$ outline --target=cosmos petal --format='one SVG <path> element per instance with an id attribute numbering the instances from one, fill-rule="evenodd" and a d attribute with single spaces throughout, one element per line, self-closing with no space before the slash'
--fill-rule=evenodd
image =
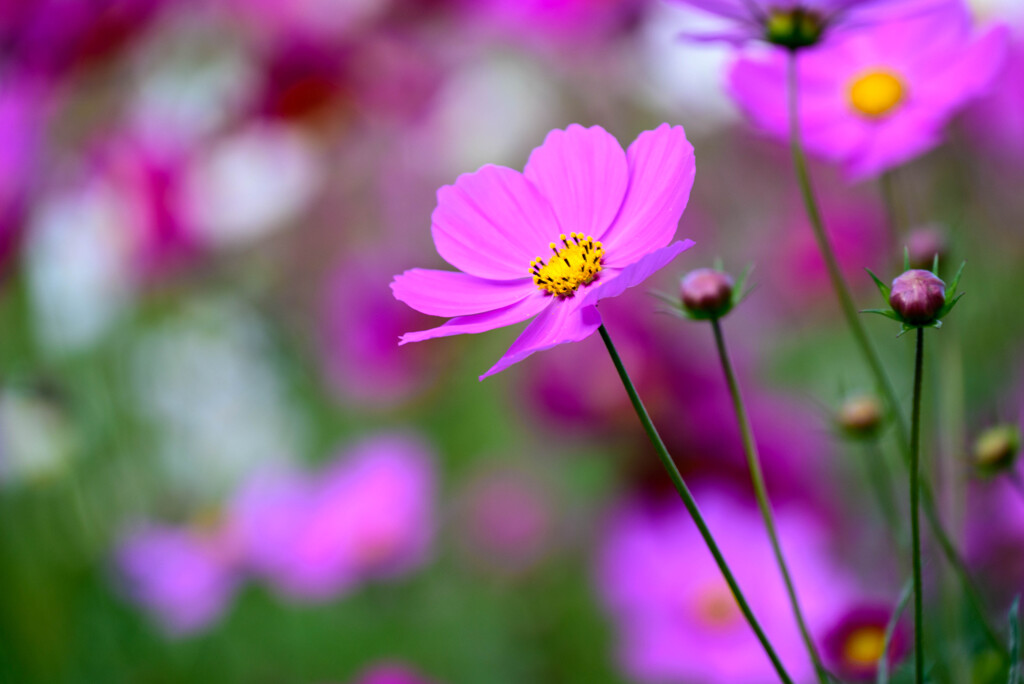
<path id="1" fill-rule="evenodd" d="M 460 272 L 423 269 L 411 269 L 395 277 L 391 285 L 395 298 L 416 310 L 426 314 L 445 317 L 462 316 L 490 311 L 511 305 L 538 290 L 529 276 L 516 280 L 488 280 Z"/>
<path id="2" fill-rule="evenodd" d="M 526 328 L 509 349 L 494 366 L 481 376 L 480 380 L 495 374 L 524 359 L 536 352 L 542 351 L 564 343 L 580 341 L 595 332 L 601 324 L 601 318 L 595 307 L 580 303 L 578 297 L 568 300 L 556 300 L 533 321 Z"/>
<path id="3" fill-rule="evenodd" d="M 616 217 L 625 195 L 628 181 L 628 167 L 625 153 L 616 139 L 599 126 L 587 128 L 574 123 L 565 130 L 552 130 L 542 145 L 533 151 L 523 173 L 549 200 L 565 233 L 578 232 L 600 239 Z"/>
<path id="4" fill-rule="evenodd" d="M 550 296 L 535 290 L 536 292 L 511 305 L 495 310 L 453 318 L 437 328 L 421 331 L 407 333 L 401 337 L 399 345 L 441 337 L 484 332 L 524 321 L 545 309 L 553 301 Z"/>

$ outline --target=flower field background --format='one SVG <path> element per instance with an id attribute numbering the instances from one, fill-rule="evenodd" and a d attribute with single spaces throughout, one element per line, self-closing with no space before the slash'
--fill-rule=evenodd
<path id="1" fill-rule="evenodd" d="M 40 0 L 0 5 L 0 682 L 333 682 L 357 684 L 765 684 L 780 680 L 662 468 L 597 331 L 607 332 L 761 625 L 795 683 L 826 681 L 807 651 L 760 514 L 712 327 L 726 336 L 809 637 L 834 681 L 915 681 L 915 624 L 912 595 L 910 503 L 900 428 L 840 310 L 790 154 L 790 85 L 799 82 L 799 125 L 826 231 L 857 310 L 890 306 L 880 295 L 908 266 L 936 274 L 894 285 L 891 318 L 857 314 L 908 422 L 914 393 L 915 338 L 927 332 L 919 422 L 921 471 L 954 553 L 922 525 L 923 654 L 932 683 L 1021 684 L 1011 605 L 1024 590 L 1024 471 L 1018 460 L 1024 402 L 1024 4 L 1014 0 L 888 0 L 774 4 L 725 0 Z M 517 241 L 537 216 L 518 187 L 561 224 L 535 253 Z M 714 265 L 734 278 L 707 281 L 679 306 L 682 276 Z M 963 261 L 956 310 L 939 310 Z M 507 263 L 519 298 L 500 293 Z M 574 182 L 591 172 L 615 193 Z M 737 290 L 710 304 L 722 282 Z"/>

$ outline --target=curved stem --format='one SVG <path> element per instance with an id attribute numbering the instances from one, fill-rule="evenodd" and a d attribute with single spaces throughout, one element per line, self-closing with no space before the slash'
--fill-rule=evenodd
<path id="1" fill-rule="evenodd" d="M 801 142 L 798 110 L 799 86 L 797 75 L 797 52 L 791 52 L 789 60 L 788 83 L 791 151 L 807 213 L 844 316 L 856 343 L 874 378 L 877 388 L 886 401 L 889 412 L 895 422 L 900 451 L 905 457 L 909 455 L 908 428 L 899 404 L 898 396 L 860 320 L 848 287 L 842 274 L 824 226 L 822 215 L 812 186 L 806 159 Z M 923 479 L 920 483 L 922 508 L 926 519 L 947 560 L 956 573 L 973 608 L 979 618 L 988 641 L 1007 661 L 1010 653 L 988 621 L 983 602 L 966 565 L 944 527 L 936 509 L 934 498 L 928 481 Z M 902 460 L 910 466 L 908 457 Z"/>
<path id="2" fill-rule="evenodd" d="M 919 515 L 920 501 L 920 415 L 922 376 L 924 349 L 924 329 L 920 327 L 917 329 L 911 429 L 911 448 L 910 497 L 913 569 L 915 644 L 915 683 L 923 684 L 924 680 L 923 610 L 921 552 Z"/>
<path id="3" fill-rule="evenodd" d="M 700 512 L 696 502 L 678 470 L 639 396 L 605 327 L 601 324 L 599 331 L 637 415 L 669 476 L 713 557 L 730 589 L 741 611 L 747 620 L 772 663 L 780 680 L 785 684 L 794 684 L 792 680 L 750 608 L 739 586 Z"/>
<path id="4" fill-rule="evenodd" d="M 829 680 L 825 669 L 806 623 L 788 567 L 780 544 L 773 514 L 761 466 L 757 447 L 752 428 L 728 352 L 719 318 L 711 319 L 716 345 L 734 408 L 752 481 L 757 502 L 769 536 L 774 554 L 785 584 L 788 597 L 801 634 L 815 669 L 819 682 L 828 684 Z"/>

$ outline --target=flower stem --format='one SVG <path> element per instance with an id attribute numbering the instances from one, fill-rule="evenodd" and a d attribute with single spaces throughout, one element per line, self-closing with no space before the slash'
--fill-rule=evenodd
<path id="1" fill-rule="evenodd" d="M 789 600 L 801 634 L 815 669 L 819 681 L 823 684 L 829 684 L 829 679 L 802 612 L 793 581 L 786 563 L 778 536 L 773 513 L 762 471 L 757 447 L 752 428 L 728 352 L 719 318 L 712 318 L 711 322 L 718 352 L 729 390 L 741 435 L 744 449 L 758 505 L 768 533 L 776 560 L 785 584 Z"/>
<path id="2" fill-rule="evenodd" d="M 919 519 L 920 497 L 920 415 L 922 376 L 924 349 L 924 328 L 917 327 L 911 430 L 911 446 L 910 499 L 912 546 L 914 600 L 915 650 L 915 684 L 923 684 L 924 680 L 923 609 L 920 528 Z"/>
<path id="3" fill-rule="evenodd" d="M 780 680 L 785 684 L 794 684 L 753 613 L 727 563 L 700 512 L 696 502 L 684 481 L 642 402 L 604 325 L 600 325 L 599 331 L 637 415 L 668 474 L 712 555 L 731 591 L 734 598 L 772 663 Z"/>
<path id="4" fill-rule="evenodd" d="M 856 343 L 869 368 L 894 420 L 901 453 L 909 456 L 908 429 L 894 388 L 858 316 L 851 294 L 840 269 L 825 228 L 821 212 L 812 186 L 805 154 L 801 145 L 798 108 L 799 96 L 797 70 L 797 52 L 790 52 L 788 76 L 791 150 L 798 179 L 808 216 L 844 316 Z M 972 606 L 979 618 L 987 639 L 1006 661 L 1010 653 L 989 622 L 979 593 L 964 562 L 939 518 L 930 486 L 926 479 L 920 483 L 922 508 L 926 519 L 947 560 L 956 573 Z M 903 460 L 909 466 L 909 457 Z"/>

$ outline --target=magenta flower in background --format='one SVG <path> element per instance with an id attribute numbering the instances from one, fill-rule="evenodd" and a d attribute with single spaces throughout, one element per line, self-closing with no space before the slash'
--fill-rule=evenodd
<path id="1" fill-rule="evenodd" d="M 716 15 L 729 22 L 721 30 L 684 34 L 685 38 L 708 41 L 723 41 L 739 45 L 760 40 L 786 47 L 797 48 L 809 47 L 823 41 L 826 35 L 915 15 L 932 10 L 946 0 L 669 0 Z"/>
<path id="2" fill-rule="evenodd" d="M 396 261 L 393 257 L 362 252 L 348 255 L 337 264 L 325 287 L 321 319 L 321 342 L 322 356 L 331 388 L 341 400 L 358 404 L 362 407 L 386 407 L 416 396 L 434 375 L 432 369 L 437 362 L 437 357 L 429 358 L 426 353 L 410 353 L 397 347 L 394 342 L 402 333 L 413 327 L 427 324 L 428 318 L 396 301 L 384 287 L 395 271 Z"/>
<path id="3" fill-rule="evenodd" d="M 940 144 L 944 126 L 960 108 L 989 89 L 1004 62 L 1009 31 L 1003 26 L 992 27 L 979 35 L 973 34 L 969 14 L 960 2 L 946 2 L 943 8 L 913 19 L 870 27 L 800 55 L 798 64 L 800 122 L 804 145 L 813 154 L 842 165 L 851 181 L 867 179 L 906 162 Z M 788 54 L 775 52 L 740 58 L 731 68 L 728 85 L 736 101 L 758 129 L 781 140 L 789 140 L 787 85 Z"/>
<path id="4" fill-rule="evenodd" d="M 555 498 L 549 488 L 537 477 L 525 470 L 511 467 L 492 468 L 476 475 L 465 485 L 456 517 L 459 527 L 458 541 L 472 564 L 500 576 L 516 576 L 532 570 L 551 551 L 555 541 L 556 507 Z"/>
<path id="5" fill-rule="evenodd" d="M 599 562 L 599 591 L 619 630 L 619 658 L 626 675 L 640 682 L 699 682 L 729 684 L 761 684 L 775 678 L 773 667 L 748 625 L 691 519 L 682 508 L 645 506 L 635 502 L 617 511 L 611 520 Z M 814 674 L 773 559 L 771 547 L 756 509 L 744 507 L 719 493 L 707 492 L 697 496 L 705 516 L 753 610 L 795 681 L 809 681 Z M 822 531 L 814 520 L 795 510 L 779 510 L 778 526 L 809 627 L 817 637 L 836 622 L 853 589 L 845 573 L 832 564 L 824 551 Z"/>
<path id="6" fill-rule="evenodd" d="M 184 527 L 149 525 L 135 530 L 121 542 L 115 556 L 116 566 L 128 596 L 151 613 L 169 634 L 182 635 L 200 631 L 219 619 L 235 593 L 239 578 L 236 548 L 230 535 L 224 530 L 200 530 Z"/>
<path id="7" fill-rule="evenodd" d="M 994 155 L 1018 166 L 1024 166 L 1024 37 L 1019 30 L 1011 44 L 1007 65 L 988 95 L 981 99 L 970 109 L 967 121 L 972 135 Z"/>
<path id="8" fill-rule="evenodd" d="M 363 673 L 354 680 L 352 684 L 432 684 L 429 680 L 425 679 L 411 669 L 399 664 L 383 664 L 374 666 Z"/>
<path id="9" fill-rule="evenodd" d="M 441 188 L 432 218 L 432 235 L 439 254 L 461 272 L 415 269 L 397 275 L 391 286 L 396 298 L 425 314 L 454 317 L 438 328 L 403 335 L 400 344 L 451 335 L 482 332 L 535 318 L 501 359 L 480 378 L 491 376 L 539 351 L 589 337 L 602 323 L 595 304 L 642 282 L 694 243 L 672 240 L 688 200 L 695 173 L 694 153 L 682 127 L 665 125 L 641 134 L 626 153 L 604 128 L 575 126 L 550 132 L 543 145 L 533 151 L 523 173 L 491 164 L 459 177 L 454 185 Z"/>
<path id="10" fill-rule="evenodd" d="M 862 681 L 874 681 L 885 644 L 885 633 L 894 607 L 881 604 L 860 603 L 852 605 L 828 632 L 823 641 L 823 653 L 828 667 L 845 680 Z M 912 640 L 905 623 L 901 621 L 894 632 L 888 650 L 890 668 L 901 660 L 908 652 Z"/>
<path id="11" fill-rule="evenodd" d="M 317 475 L 277 474 L 255 478 L 238 496 L 233 507 L 233 519 L 248 566 L 287 596 L 308 600 L 326 600 L 337 596 L 368 580 L 393 578 L 413 571 L 426 561 L 434 533 L 434 487 L 431 457 L 426 447 L 412 438 L 394 435 L 382 435 L 370 438 L 347 451 L 339 460 Z"/>

